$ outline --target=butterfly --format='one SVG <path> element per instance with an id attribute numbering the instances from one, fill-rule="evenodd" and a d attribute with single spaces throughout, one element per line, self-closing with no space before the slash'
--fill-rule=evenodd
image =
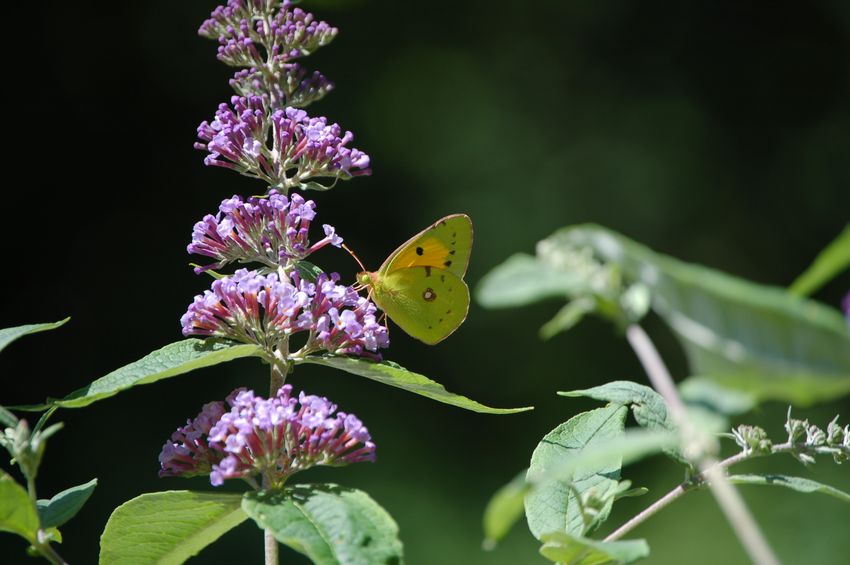
<path id="1" fill-rule="evenodd" d="M 453 333 L 466 319 L 470 302 L 469 288 L 463 280 L 469 261 L 473 239 L 472 221 L 466 214 L 454 214 L 442 218 L 401 245 L 387 258 L 376 272 L 363 271 L 357 275 L 357 283 L 369 290 L 370 297 L 381 310 L 403 330 L 413 337 L 429 345 L 438 343 Z"/>

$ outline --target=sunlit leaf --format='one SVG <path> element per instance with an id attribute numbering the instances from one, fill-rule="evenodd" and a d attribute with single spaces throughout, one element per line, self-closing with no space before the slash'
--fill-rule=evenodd
<path id="1" fill-rule="evenodd" d="M 47 323 L 31 324 L 8 328 L 0 329 L 0 351 L 14 341 L 21 337 L 40 332 L 55 329 L 63 325 L 71 319 L 66 318 L 57 322 Z"/>
<path id="2" fill-rule="evenodd" d="M 544 544 L 540 550 L 541 555 L 554 562 L 565 565 L 604 565 L 610 563 L 627 564 L 649 556 L 649 547 L 645 540 L 622 540 L 607 542 L 588 539 L 577 535 L 572 535 L 562 532 L 551 532 L 540 537 Z"/>
<path id="3" fill-rule="evenodd" d="M 764 485 L 773 486 L 779 486 L 805 493 L 820 493 L 829 495 L 845 502 L 850 503 L 850 494 L 833 487 L 805 478 L 781 475 L 769 474 L 741 474 L 729 476 L 729 481 L 734 484 Z"/>
<path id="4" fill-rule="evenodd" d="M 21 536 L 31 543 L 35 543 L 39 525 L 37 512 L 29 497 L 27 491 L 21 486 L 8 474 L 0 472 L 0 531 L 12 532 Z"/>
<path id="5" fill-rule="evenodd" d="M 43 528 L 58 527 L 70 520 L 79 511 L 89 498 L 97 485 L 97 479 L 93 479 L 84 484 L 69 488 L 55 495 L 49 500 L 41 499 L 37 501 L 37 508 L 41 523 Z"/>
<path id="6" fill-rule="evenodd" d="M 237 494 L 179 491 L 167 491 L 141 495 L 119 506 L 111 515 L 101 537 L 99 562 L 103 565 L 153 563 L 164 565 L 182 563 L 194 555 L 245 520 L 247 516 L 242 509 L 242 496 Z"/>
<path id="7" fill-rule="evenodd" d="M 504 538 L 513 526 L 520 518 L 524 511 L 524 498 L 529 489 L 525 479 L 528 470 L 524 470 L 511 481 L 499 489 L 489 500 L 484 512 L 483 521 L 483 527 L 485 536 L 484 545 L 485 549 L 493 549 L 498 541 Z"/>
<path id="8" fill-rule="evenodd" d="M 804 405 L 840 397 L 850 392 L 850 336 L 844 319 L 838 311 L 811 300 L 791 295 L 785 289 L 757 284 L 709 268 L 683 262 L 657 253 L 614 232 L 595 226 L 578 226 L 560 230 L 547 240 L 550 245 L 572 248 L 590 247 L 603 259 L 618 264 L 627 276 L 646 285 L 653 293 L 653 309 L 666 320 L 684 346 L 693 373 L 713 380 L 720 385 L 743 391 L 757 400 L 773 399 Z"/>
<path id="9" fill-rule="evenodd" d="M 297 485 L 276 493 L 247 493 L 243 500 L 243 509 L 261 528 L 270 530 L 278 541 L 307 556 L 317 565 L 394 565 L 402 563 L 402 544 L 398 538 L 398 527 L 389 514 L 364 492 L 331 484 L 316 485 Z"/>
<path id="10" fill-rule="evenodd" d="M 480 281 L 475 290 L 476 300 L 485 308 L 499 308 L 524 305 L 552 297 L 566 297 L 567 293 L 584 288 L 584 278 L 560 270 L 549 268 L 535 257 L 524 254 L 515 254 L 491 271 Z"/>
<path id="11" fill-rule="evenodd" d="M 118 369 L 73 392 L 62 399 L 43 405 L 26 407 L 30 409 L 45 409 L 51 406 L 58 406 L 64 408 L 76 408 L 83 407 L 133 387 L 147 384 L 239 358 L 260 355 L 260 350 L 257 346 L 210 340 L 189 339 L 173 343 L 151 353 L 139 360 Z"/>
<path id="12" fill-rule="evenodd" d="M 850 223 L 838 237 L 827 246 L 815 259 L 808 269 L 797 278 L 788 289 L 791 293 L 803 296 L 811 294 L 842 272 L 850 268 Z"/>
<path id="13" fill-rule="evenodd" d="M 395 363 L 384 361 L 379 363 L 355 358 L 327 356 L 320 357 L 306 357 L 298 363 L 309 363 L 327 366 L 338 369 L 382 383 L 424 396 L 440 402 L 476 412 L 494 414 L 506 414 L 520 412 L 533 409 L 533 407 L 511 408 L 492 408 L 460 395 L 449 392 L 440 384 L 420 374 L 409 371 Z"/>
<path id="14" fill-rule="evenodd" d="M 592 523 L 585 523 L 586 518 L 581 509 L 582 503 L 578 498 L 591 489 L 601 493 L 617 487 L 622 462 L 619 456 L 609 455 L 601 460 L 579 464 L 567 473 L 562 473 L 558 479 L 543 482 L 525 497 L 526 516 L 531 532 L 539 539 L 541 535 L 556 531 L 581 535 L 591 530 L 606 518 L 613 503 L 613 497 Z M 622 435 L 627 411 L 626 406 L 610 405 L 605 407 L 576 415 L 547 434 L 533 452 L 527 478 L 531 482 L 562 466 L 584 450 Z"/>

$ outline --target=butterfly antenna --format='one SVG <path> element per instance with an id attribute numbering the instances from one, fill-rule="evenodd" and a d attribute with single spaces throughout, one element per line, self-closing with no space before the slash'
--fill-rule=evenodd
<path id="1" fill-rule="evenodd" d="M 360 259 L 359 258 L 346 244 L 342 244 L 342 248 L 348 252 L 356 261 L 359 265 L 362 270 L 362 271 L 366 272 L 367 270 Z"/>

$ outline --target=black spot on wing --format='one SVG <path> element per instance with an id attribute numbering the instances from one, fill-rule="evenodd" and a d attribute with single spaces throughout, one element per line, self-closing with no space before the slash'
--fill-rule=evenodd
<path id="1" fill-rule="evenodd" d="M 416 247 L 416 251 L 415 249 L 417 255 L 422 256 L 424 253 L 424 249 L 421 247 Z"/>
<path id="2" fill-rule="evenodd" d="M 448 260 L 444 262 L 444 264 L 446 267 L 450 267 L 452 263 L 452 261 L 450 260 Z"/>
<path id="3" fill-rule="evenodd" d="M 426 277 L 430 277 L 432 268 L 431 266 L 424 266 L 425 274 L 426 272 Z"/>

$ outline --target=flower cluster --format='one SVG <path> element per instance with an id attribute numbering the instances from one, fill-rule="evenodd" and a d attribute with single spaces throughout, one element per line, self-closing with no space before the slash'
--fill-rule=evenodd
<path id="1" fill-rule="evenodd" d="M 333 89 L 334 85 L 322 73 L 315 71 L 311 74 L 302 66 L 297 63 L 288 63 L 275 70 L 251 68 L 238 71 L 230 81 L 231 86 L 241 97 L 260 96 L 269 96 L 271 103 L 271 107 L 276 108 L 287 106 L 302 108 L 322 98 Z"/>
<path id="2" fill-rule="evenodd" d="M 259 262 L 271 268 L 276 268 L 280 265 L 290 265 L 305 258 L 328 244 L 339 247 L 343 241 L 331 225 L 323 225 L 325 237 L 311 246 L 308 235 L 309 228 L 316 214 L 314 202 L 294 193 L 289 197 L 272 190 L 267 198 L 252 197 L 245 200 L 237 195 L 222 201 L 217 216 L 209 214 L 194 225 L 192 241 L 187 248 L 188 252 L 210 257 L 216 260 L 214 264 L 194 269 L 197 273 L 213 268 L 220 268 L 232 262 Z"/>
<path id="3" fill-rule="evenodd" d="M 825 431 L 806 420 L 795 419 L 791 417 L 791 410 L 789 406 L 785 428 L 788 433 L 788 444 L 792 447 L 791 454 L 801 462 L 805 464 L 811 464 L 815 462 L 813 455 L 822 454 L 831 455 L 836 463 L 840 463 L 850 461 L 850 425 L 839 426 L 837 416 L 829 423 Z"/>
<path id="4" fill-rule="evenodd" d="M 264 97 L 256 96 L 240 97 L 235 95 L 231 100 L 231 105 L 221 104 L 212 122 L 203 121 L 198 128 L 198 137 L 202 140 L 194 145 L 197 149 L 209 151 L 204 164 L 232 169 L 246 176 L 261 179 L 271 186 L 281 188 L 285 193 L 291 186 L 326 190 L 328 186 L 309 180 L 316 178 L 346 180 L 356 176 L 370 174 L 370 157 L 358 149 L 346 147 L 353 140 L 353 134 L 343 130 L 337 123 L 329 124 L 324 117 L 310 118 L 304 110 L 291 107 L 277 110 L 270 114 Z"/>
<path id="5" fill-rule="evenodd" d="M 299 8 L 293 8 L 291 1 L 277 2 L 266 0 L 229 0 L 226 6 L 217 7 L 199 29 L 199 35 L 219 41 L 218 58 L 226 64 L 233 66 L 258 67 L 268 64 L 280 64 L 311 53 L 332 41 L 339 30 L 322 21 L 317 21 L 313 15 Z M 264 53 L 257 49 L 257 45 L 261 45 Z"/>
<path id="6" fill-rule="evenodd" d="M 224 402 L 216 401 L 204 405 L 201 411 L 195 419 L 187 421 L 186 425 L 176 430 L 171 436 L 169 441 L 165 443 L 159 457 L 161 468 L 159 472 L 159 477 L 174 476 L 191 477 L 201 475 L 208 475 L 211 471 L 212 465 L 218 463 L 223 457 L 220 448 L 216 445 L 210 445 L 207 437 L 212 427 L 228 411 Z"/>
<path id="7" fill-rule="evenodd" d="M 352 288 L 337 284 L 339 277 L 336 273 L 331 275 L 319 274 L 314 282 L 303 280 L 296 271 L 282 280 L 274 273 L 266 275 L 242 269 L 231 276 L 215 280 L 211 289 L 196 297 L 181 320 L 184 335 L 214 336 L 259 345 L 271 355 L 295 333 L 308 332 L 307 343 L 290 357 L 299 358 L 321 351 L 339 355 L 354 355 L 380 359 L 377 349 L 386 347 L 389 343 L 387 328 L 377 322 L 375 305 Z"/>
<path id="8" fill-rule="evenodd" d="M 242 478 L 256 485 L 256 475 L 260 476 L 266 488 L 280 487 L 292 474 L 318 465 L 341 466 L 357 462 L 375 460 L 375 446 L 367 429 L 355 415 L 336 411 L 338 407 L 326 398 L 300 393 L 297 398 L 292 393 L 292 385 L 284 385 L 272 398 L 266 399 L 256 395 L 251 390 L 237 389 L 227 399 L 230 411 L 220 401 L 207 404 L 197 418 L 175 432 L 160 453 L 161 476 L 193 476 L 209 474 L 212 485 L 221 485 L 225 479 Z"/>

